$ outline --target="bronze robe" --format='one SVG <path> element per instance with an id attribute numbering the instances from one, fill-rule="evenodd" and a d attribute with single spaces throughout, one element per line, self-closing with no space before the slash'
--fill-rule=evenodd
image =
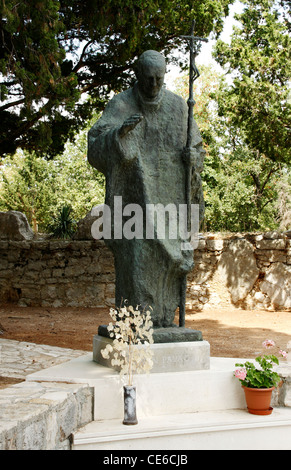
<path id="1" fill-rule="evenodd" d="M 112 238 L 104 241 L 114 253 L 116 280 L 116 307 L 122 306 L 122 301 L 127 300 L 129 305 L 152 306 L 152 317 L 155 327 L 170 327 L 173 323 L 176 309 L 180 304 L 182 278 L 193 268 L 193 250 L 181 251 L 181 239 L 179 235 L 174 239 L 170 239 L 166 232 L 166 239 L 146 239 L 146 204 L 177 205 L 186 203 L 185 188 L 185 166 L 182 157 L 187 138 L 187 121 L 188 107 L 182 98 L 164 88 L 156 102 L 144 102 L 136 86 L 115 96 L 108 104 L 101 117 L 89 131 L 88 140 L 88 159 L 90 164 L 106 175 L 106 197 L 105 202 L 112 210 Z M 129 204 L 138 204 L 143 210 L 144 229 L 142 238 L 124 239 L 114 239 L 114 196 L 122 196 L 122 206 Z M 204 155 L 200 133 L 194 121 L 192 146 L 197 150 L 198 157 L 195 165 L 192 169 L 192 203 L 200 204 L 200 217 L 203 216 L 204 205 L 200 173 L 202 169 Z M 145 117 L 136 127 L 121 139 L 117 133 L 123 122 L 134 114 L 141 114 Z"/>

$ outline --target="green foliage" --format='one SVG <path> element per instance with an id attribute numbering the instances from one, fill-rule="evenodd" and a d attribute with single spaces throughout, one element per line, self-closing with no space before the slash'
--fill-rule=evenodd
<path id="1" fill-rule="evenodd" d="M 204 174 L 208 174 L 205 183 L 206 216 L 205 223 L 208 230 L 217 231 L 265 231 L 277 229 L 286 214 L 283 206 L 281 215 L 277 209 L 281 177 L 286 169 L 263 157 L 256 159 L 248 147 L 243 146 L 230 153 L 226 153 L 221 159 L 219 170 L 213 170 L 211 159 L 206 159 Z M 209 173 L 214 176 L 209 179 Z"/>
<path id="2" fill-rule="evenodd" d="M 62 239 L 71 238 L 77 227 L 77 222 L 71 217 L 72 211 L 72 206 L 63 206 L 57 215 L 53 217 L 51 222 L 48 226 L 49 232 L 52 232 L 52 238 L 60 238 Z"/>
<path id="3" fill-rule="evenodd" d="M 86 158 L 86 130 L 77 136 L 76 144 L 67 144 L 64 154 L 48 161 L 33 154 L 18 152 L 12 157 L 7 157 L 0 168 L 0 210 L 4 211 L 11 210 L 17 210 L 26 214 L 29 222 L 35 230 L 46 231 L 52 217 L 56 217 L 61 208 L 69 203 L 72 208 L 72 217 L 78 221 L 82 218 L 96 205 L 104 201 L 105 184 L 103 175 L 89 165 Z"/>
<path id="4" fill-rule="evenodd" d="M 246 143 L 249 147 L 275 162 L 291 163 L 291 138 L 290 133 L 291 107 L 288 98 L 290 90 L 291 62 L 290 58 L 291 42 L 289 31 L 290 24 L 286 19 L 291 16 L 288 7 L 288 2 L 273 0 L 241 0 L 245 7 L 244 11 L 234 17 L 240 22 L 240 26 L 235 28 L 229 45 L 218 40 L 214 55 L 219 64 L 225 67 L 226 73 L 233 73 L 233 83 L 227 88 L 222 88 L 219 97 L 219 115 L 227 117 L 233 126 L 243 131 Z"/>
<path id="5" fill-rule="evenodd" d="M 57 174 L 55 169 L 44 160 L 35 156 L 35 154 L 24 154 L 20 152 L 14 156 L 6 159 L 4 164 L 0 167 L 0 211 L 16 210 L 25 213 L 31 225 L 36 232 L 38 224 L 43 225 L 49 222 L 48 207 L 55 208 L 57 203 Z"/>
<path id="6" fill-rule="evenodd" d="M 291 172 L 286 170 L 281 172 L 280 178 L 276 185 L 278 196 L 275 202 L 275 209 L 277 213 L 277 220 L 279 223 L 279 228 L 284 231 L 290 229 L 291 225 Z"/>
<path id="7" fill-rule="evenodd" d="M 290 228 L 290 190 L 287 183 L 290 179 L 290 125 L 291 115 L 289 82 L 291 69 L 290 52 L 290 41 L 287 2 L 272 0 L 243 0 L 246 9 L 240 14 L 235 16 L 241 25 L 235 28 L 229 45 L 218 40 L 214 53 L 215 58 L 234 79 L 229 86 L 221 79 L 215 98 L 218 112 L 217 120 L 220 124 L 217 134 L 223 150 L 220 156 L 220 168 L 214 172 L 211 160 L 206 160 L 206 218 L 207 228 L 214 230 L 249 231 L 256 230 L 271 230 L 279 227 L 284 230 Z M 209 166 L 212 181 L 207 177 Z"/>
<path id="8" fill-rule="evenodd" d="M 222 93 L 227 87 L 223 76 L 211 67 L 199 66 L 200 78 L 195 82 L 194 93 L 196 104 L 194 110 L 194 116 L 201 132 L 206 152 L 206 156 L 202 175 L 205 201 L 206 206 L 204 224 L 204 231 L 229 231 L 234 232 L 241 231 L 274 230 L 280 225 L 285 230 L 289 219 L 287 180 L 291 177 L 290 172 L 283 164 L 276 163 L 247 144 L 247 140 L 244 131 L 234 126 L 229 116 L 218 116 L 218 101 Z M 176 90 L 184 99 L 188 99 L 188 78 L 186 75 L 178 80 Z"/>
<path id="9" fill-rule="evenodd" d="M 157 49 L 169 56 L 170 52 L 181 43 L 180 36 L 188 32 L 193 18 L 197 21 L 197 34 L 207 36 L 213 31 L 217 33 L 222 30 L 223 17 L 227 15 L 229 6 L 234 0 L 209 0 L 190 2 L 186 0 L 128 0 L 121 2 L 114 0 L 41 0 L 35 2 L 29 0 L 0 0 L 1 20 L 0 27 L 1 37 L 0 50 L 1 98 L 4 104 L 0 108 L 1 129 L 0 134 L 0 155 L 5 156 L 13 153 L 20 148 L 54 157 L 62 152 L 68 139 L 73 141 L 75 133 L 85 127 L 93 112 L 102 110 L 112 91 L 118 92 L 129 86 L 133 80 L 132 68 L 137 57 L 146 49 Z"/>
<path id="10" fill-rule="evenodd" d="M 264 357 L 260 356 L 256 358 L 257 363 L 259 364 L 260 368 L 256 367 L 254 363 L 248 361 L 243 364 L 238 363 L 234 366 L 245 368 L 247 373 L 246 378 L 243 380 L 240 379 L 241 384 L 246 387 L 251 388 L 257 388 L 259 389 L 276 387 L 281 380 L 279 374 L 273 371 L 273 365 L 275 364 L 279 365 L 278 358 L 274 355 L 265 355 Z"/>
<path id="11" fill-rule="evenodd" d="M 4 104 L 0 109 L 1 125 L 0 139 L 1 145 L 1 155 L 14 152 L 18 146 L 32 150 L 51 146 L 54 152 L 60 152 L 60 141 L 54 140 L 53 131 L 53 122 L 58 119 L 59 111 L 59 106 L 61 103 L 63 112 L 69 111 L 80 95 L 78 90 L 76 77 L 71 73 L 65 76 L 62 74 L 61 65 L 65 56 L 65 51 L 59 43 L 58 37 L 64 29 L 64 25 L 59 16 L 59 3 L 55 0 L 42 0 L 38 2 L 33 2 L 26 0 L 19 2 L 15 0 L 5 1 L 1 0 L 1 36 L 2 42 L 0 48 L 1 98 Z"/>

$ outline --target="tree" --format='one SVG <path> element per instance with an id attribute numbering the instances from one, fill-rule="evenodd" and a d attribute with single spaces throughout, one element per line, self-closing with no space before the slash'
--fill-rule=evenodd
<path id="1" fill-rule="evenodd" d="M 202 135 L 206 154 L 202 176 L 206 208 L 205 212 L 204 229 L 212 231 L 247 231 L 276 229 L 281 222 L 281 228 L 286 225 L 290 208 L 288 205 L 286 188 L 289 171 L 283 164 L 274 162 L 251 147 L 246 142 L 244 131 L 234 126 L 228 116 L 219 116 L 218 111 L 219 107 L 218 100 L 223 92 L 228 89 L 224 76 L 209 66 L 200 66 L 200 78 L 194 83 L 194 95 L 196 102 L 194 109 L 194 116 Z M 185 75 L 177 81 L 176 91 L 186 100 L 188 96 L 188 76 Z"/>
<path id="2" fill-rule="evenodd" d="M 207 36 L 214 30 L 217 34 L 222 30 L 223 17 L 227 15 L 229 6 L 234 0 L 196 0 L 190 3 L 186 0 L 125 0 L 121 3 L 115 0 L 23 0 L 1 0 L 0 49 L 1 99 L 4 103 L 0 107 L 1 130 L 0 135 L 0 155 L 13 154 L 18 147 L 53 157 L 61 153 L 68 138 L 72 141 L 77 131 L 85 127 L 93 112 L 102 110 L 112 91 L 119 92 L 133 82 L 132 67 L 137 56 L 146 49 L 156 49 L 164 52 L 166 56 L 181 43 L 179 37 L 188 32 L 193 17 L 197 20 L 197 34 Z"/>
<path id="3" fill-rule="evenodd" d="M 233 126 L 243 131 L 247 145 L 262 156 L 276 162 L 291 163 L 291 137 L 290 133 L 291 111 L 290 101 L 288 97 L 290 89 L 291 63 L 290 59 L 291 41 L 289 33 L 290 27 L 288 4 L 291 2 L 272 0 L 241 0 L 245 7 L 243 13 L 234 16 L 241 24 L 235 28 L 229 45 L 219 40 L 216 45 L 214 55 L 219 64 L 225 67 L 227 73 L 232 73 L 233 81 L 228 89 L 222 88 L 219 98 L 219 114 L 226 117 Z M 258 189 L 262 183 L 257 182 Z"/>
<path id="4" fill-rule="evenodd" d="M 281 230 L 290 230 L 291 224 L 291 172 L 283 169 L 281 172 L 280 178 L 277 185 L 278 189 L 278 197 L 275 203 L 275 208 L 277 215 L 277 221 Z"/>
<path id="5" fill-rule="evenodd" d="M 0 168 L 0 211 L 16 210 L 24 213 L 27 217 L 29 222 L 36 232 L 39 225 L 45 225 L 49 220 L 48 208 L 54 207 L 57 203 L 57 189 L 56 180 L 57 174 L 54 168 L 51 168 L 44 159 L 38 158 L 33 154 L 24 153 L 20 150 L 12 157 L 7 158 L 4 163 Z"/>
<path id="6" fill-rule="evenodd" d="M 29 153 L 18 150 L 13 157 L 7 157 L 0 168 L 0 210 L 4 211 L 11 210 L 17 210 L 24 213 L 35 231 L 47 231 L 49 226 L 64 208 L 69 205 L 72 209 L 71 216 L 78 221 L 85 216 L 93 206 L 104 202 L 105 185 L 104 176 L 88 164 L 86 157 L 86 129 L 77 136 L 75 144 L 67 143 L 64 154 L 48 161 L 44 158 L 38 157 L 33 153 Z"/>
<path id="7" fill-rule="evenodd" d="M 219 169 L 214 172 L 211 167 L 211 162 L 206 166 L 205 173 L 211 168 L 213 176 L 212 180 L 206 180 L 205 185 L 206 214 L 205 225 L 205 230 L 218 231 L 242 232 L 253 231 L 264 231 L 277 229 L 282 219 L 278 214 L 276 207 L 278 203 L 278 196 L 280 179 L 285 170 L 282 166 L 277 164 L 266 158 L 256 158 L 247 146 L 241 143 L 233 151 L 225 151 L 221 158 Z"/>

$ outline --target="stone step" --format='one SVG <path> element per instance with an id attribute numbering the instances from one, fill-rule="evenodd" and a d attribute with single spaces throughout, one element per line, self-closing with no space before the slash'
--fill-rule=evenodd
<path id="1" fill-rule="evenodd" d="M 214 411 L 169 415 L 148 417 L 140 419 L 137 425 L 129 426 L 123 425 L 120 419 L 101 421 L 94 421 L 83 427 L 73 434 L 72 450 L 145 450 L 169 450 L 173 451 L 178 449 L 191 450 L 291 450 L 291 408 L 274 408 L 273 414 L 265 416 L 258 416 L 250 414 L 245 410 L 236 410 Z"/>
<path id="2" fill-rule="evenodd" d="M 233 377 L 236 362 L 242 362 L 243 359 L 210 357 L 210 370 L 206 370 L 160 373 L 154 373 L 147 375 L 135 375 L 135 382 L 137 393 L 137 410 L 139 418 L 164 415 L 173 415 L 181 413 L 193 413 L 207 411 L 241 409 L 245 408 L 245 399 L 243 390 L 238 380 Z M 104 420 L 121 419 L 123 414 L 123 394 L 122 383 L 118 373 L 93 361 L 92 352 L 71 361 L 32 374 L 27 377 L 26 381 L 48 382 L 85 383 L 94 389 L 94 421 Z M 291 370 L 289 365 L 284 371 L 285 383 L 278 393 L 273 393 L 272 406 L 291 406 L 291 384 L 290 380 Z M 277 399 L 280 392 L 280 400 Z"/>
<path id="3" fill-rule="evenodd" d="M 137 390 L 137 413 L 139 424 L 134 426 L 126 426 L 122 424 L 123 414 L 123 394 L 122 383 L 118 373 L 93 361 L 92 352 L 66 363 L 33 373 L 26 378 L 27 381 L 58 382 L 85 384 L 94 389 L 94 415 L 91 423 L 73 432 L 73 450 L 97 449 L 102 450 L 177 449 L 287 449 L 291 449 L 291 427 L 290 388 L 290 365 L 286 364 L 286 370 L 282 370 L 285 382 L 281 389 L 280 395 L 284 394 L 284 400 L 278 400 L 276 393 L 272 405 L 274 409 L 272 415 L 262 416 L 251 415 L 247 412 L 244 394 L 239 382 L 233 375 L 236 363 L 244 360 L 232 358 L 210 358 L 210 368 L 206 370 L 155 373 L 135 376 L 135 383 Z M 281 408 L 275 405 L 279 403 L 286 406 Z"/>
<path id="4" fill-rule="evenodd" d="M 233 358 L 210 358 L 210 370 L 155 373 L 136 375 L 134 379 L 137 391 L 137 409 L 139 417 L 148 417 L 158 415 L 188 413 L 226 409 L 239 409 L 245 407 L 245 400 L 243 391 L 238 380 L 233 377 L 233 373 L 237 359 Z M 94 362 L 91 353 L 77 358 L 64 364 L 43 370 L 30 375 L 27 380 L 39 381 L 43 382 L 48 381 L 74 383 L 85 383 L 94 388 L 94 420 L 109 420 L 122 418 L 123 410 L 123 385 L 117 372 Z"/>

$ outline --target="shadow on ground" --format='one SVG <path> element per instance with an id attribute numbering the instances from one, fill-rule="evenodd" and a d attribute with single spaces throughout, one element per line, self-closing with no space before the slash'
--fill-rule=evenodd
<path id="1" fill-rule="evenodd" d="M 291 313 L 286 312 L 256 311 L 234 309 L 220 309 L 206 310 L 199 312 L 187 311 L 186 318 L 186 327 L 202 331 L 204 339 L 210 342 L 211 356 L 232 357 L 254 357 L 262 352 L 261 346 L 264 339 L 273 339 L 280 348 L 285 349 L 287 344 L 291 339 Z M 88 308 L 84 309 L 76 308 L 26 308 L 10 305 L 0 306 L 0 323 L 2 327 L 2 338 L 81 350 L 91 351 L 93 338 L 97 332 L 99 324 L 106 324 L 111 320 L 108 308 Z"/>

